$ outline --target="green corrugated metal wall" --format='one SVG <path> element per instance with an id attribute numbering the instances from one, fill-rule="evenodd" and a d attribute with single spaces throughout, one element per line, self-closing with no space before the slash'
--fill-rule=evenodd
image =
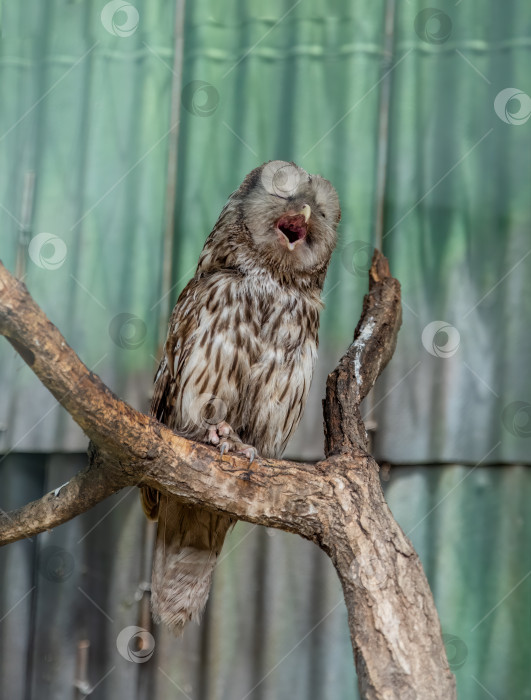
<path id="1" fill-rule="evenodd" d="M 396 7 L 392 56 L 385 52 L 384 15 L 391 2 L 272 2 L 188 2 L 185 17 L 182 86 L 178 125 L 171 120 L 176 5 L 171 1 L 114 3 L 114 26 L 108 2 L 34 2 L 0 4 L 0 256 L 11 270 L 18 264 L 30 291 L 90 367 L 131 403 L 145 410 L 158 350 L 158 327 L 192 271 L 202 244 L 227 196 L 254 165 L 271 158 L 292 159 L 336 184 L 343 207 L 340 240 L 327 281 L 319 365 L 305 417 L 288 454 L 313 459 L 321 454 L 320 403 L 325 377 L 351 338 L 366 284 L 366 242 L 375 239 L 377 166 L 386 161 L 382 240 L 404 293 L 404 320 L 395 357 L 379 383 L 373 401 L 375 454 L 393 464 L 386 487 L 391 508 L 419 551 L 432 585 L 461 699 L 531 698 L 531 557 L 528 545 L 530 373 L 528 360 L 531 251 L 529 77 L 531 10 L 522 2 L 476 4 L 444 2 L 433 8 L 411 0 Z M 98 685 L 91 697 L 190 697 L 194 699 L 352 698 L 354 680 L 345 611 L 333 570 L 315 547 L 297 538 L 239 524 L 227 545 L 204 624 L 176 643 L 158 630 L 155 654 L 149 663 L 132 665 L 116 652 L 116 637 L 121 628 L 138 623 L 137 585 L 142 581 L 143 524 L 134 494 L 121 494 L 68 525 L 0 551 L 1 696 L 27 699 L 74 698 L 76 643 L 90 639 L 89 681 Z M 0 451 L 49 453 L 50 457 L 9 454 L 0 461 L 1 508 L 14 507 L 65 481 L 85 458 L 54 453 L 83 451 L 84 438 L 5 342 L 0 345 Z M 171 289 L 162 287 L 168 153 L 174 134 L 179 133 Z M 379 139 L 385 85 L 390 89 L 388 142 Z M 495 97 L 510 87 L 523 92 L 504 107 L 494 108 Z"/>

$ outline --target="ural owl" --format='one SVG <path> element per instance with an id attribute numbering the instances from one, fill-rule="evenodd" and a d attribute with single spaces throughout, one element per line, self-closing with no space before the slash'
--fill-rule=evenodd
<path id="1" fill-rule="evenodd" d="M 183 436 L 221 447 L 221 451 L 243 452 L 252 462 L 255 452 L 265 457 L 280 457 L 299 422 L 308 393 L 316 359 L 321 293 L 329 261 L 336 242 L 336 229 L 341 215 L 337 193 L 327 179 L 309 174 L 291 162 L 272 161 L 253 170 L 229 198 L 203 248 L 195 275 L 180 295 L 172 314 L 164 352 L 156 377 L 151 414 Z M 184 504 L 149 487 L 142 487 L 142 503 L 146 515 L 158 521 L 152 580 L 152 604 L 154 616 L 178 633 L 190 619 L 198 619 L 207 601 L 213 569 L 229 527 L 236 521 L 226 514 Z"/>

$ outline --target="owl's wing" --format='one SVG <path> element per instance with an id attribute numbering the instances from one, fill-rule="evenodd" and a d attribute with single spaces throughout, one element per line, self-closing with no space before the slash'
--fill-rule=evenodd
<path id="1" fill-rule="evenodd" d="M 188 284 L 180 295 L 174 308 L 170 320 L 168 332 L 161 361 L 155 377 L 154 391 L 150 410 L 151 414 L 161 422 L 173 428 L 177 427 L 174 423 L 174 406 L 181 387 L 182 370 L 188 360 L 193 347 L 193 340 L 199 324 L 198 310 L 195 302 L 198 282 L 194 277 Z"/>
<path id="2" fill-rule="evenodd" d="M 174 408 L 179 392 L 182 369 L 190 353 L 192 345 L 191 340 L 198 325 L 198 318 L 193 306 L 196 283 L 195 279 L 190 281 L 179 297 L 170 319 L 169 329 L 161 361 L 155 377 L 154 391 L 151 403 L 150 412 L 153 417 L 172 428 L 176 427 L 174 423 Z M 158 509 L 160 497 L 160 492 L 150 487 L 141 486 L 141 501 L 143 509 L 148 518 L 156 520 L 158 516 Z"/>

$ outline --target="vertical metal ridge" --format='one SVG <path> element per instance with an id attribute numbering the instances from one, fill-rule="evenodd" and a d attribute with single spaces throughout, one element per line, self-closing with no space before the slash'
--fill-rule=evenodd
<path id="1" fill-rule="evenodd" d="M 170 306 L 173 272 L 173 249 L 175 210 L 175 199 L 178 180 L 178 149 L 180 126 L 180 100 L 182 85 L 184 42 L 185 0 L 176 0 L 176 7 L 174 37 L 174 52 L 170 123 L 171 127 L 169 139 L 165 211 L 165 224 L 163 244 L 162 273 L 161 293 L 163 297 L 160 307 L 158 338 L 159 346 L 165 341 L 168 319 L 171 310 Z"/>

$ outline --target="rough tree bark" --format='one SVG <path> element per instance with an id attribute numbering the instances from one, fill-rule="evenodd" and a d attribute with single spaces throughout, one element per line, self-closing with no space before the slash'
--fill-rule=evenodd
<path id="1" fill-rule="evenodd" d="M 326 459 L 316 464 L 257 459 L 250 467 L 248 461 L 232 455 L 219 456 L 217 449 L 179 437 L 173 431 L 118 399 L 79 359 L 58 331 L 32 299 L 23 283 L 14 278 L 0 262 L 0 331 L 90 438 L 89 465 L 64 486 L 11 513 L 0 512 L 0 544 L 6 544 L 54 527 L 87 510 L 125 486 L 147 484 L 183 500 L 232 514 L 236 518 L 296 533 L 317 543 L 330 557 L 338 573 L 344 593 L 361 697 L 365 700 L 452 700 L 455 696 L 455 680 L 448 665 L 433 599 L 417 554 L 391 514 L 381 490 L 378 465 L 368 453 L 367 435 L 358 407 L 393 354 L 401 318 L 400 285 L 391 277 L 386 259 L 375 250 L 362 315 L 350 347 L 328 380 L 324 404 Z"/>

